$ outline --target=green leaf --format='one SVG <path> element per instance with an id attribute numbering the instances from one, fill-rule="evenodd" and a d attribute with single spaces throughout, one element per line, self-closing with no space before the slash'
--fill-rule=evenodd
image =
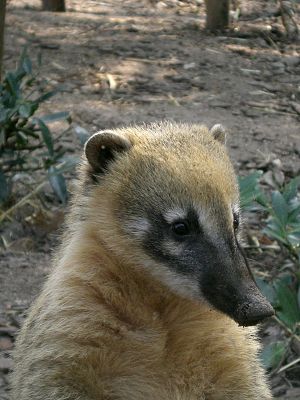
<path id="1" fill-rule="evenodd" d="M 41 67 L 42 63 L 42 54 L 40 51 L 37 56 L 37 61 L 38 67 Z"/>
<path id="2" fill-rule="evenodd" d="M 89 132 L 84 128 L 80 126 L 75 126 L 74 130 L 79 140 L 81 145 L 83 146 L 90 136 Z"/>
<path id="3" fill-rule="evenodd" d="M 263 229 L 263 233 L 265 233 L 270 239 L 274 239 L 286 245 L 287 243 L 286 237 L 283 234 L 282 236 L 282 232 L 277 229 L 276 230 L 268 227 L 267 227 Z"/>
<path id="4" fill-rule="evenodd" d="M 2 128 L 0 131 L 0 147 L 4 145 L 5 143 L 5 128 Z"/>
<path id="5" fill-rule="evenodd" d="M 18 70 L 21 70 L 23 68 L 23 64 L 25 59 L 27 56 L 27 46 L 25 46 L 27 45 L 23 46 L 22 50 L 18 63 Z"/>
<path id="6" fill-rule="evenodd" d="M 70 117 L 70 113 L 68 112 L 55 112 L 57 113 L 50 114 L 40 117 L 40 119 L 44 122 L 45 122 L 49 123 L 61 120 L 66 120 Z"/>
<path id="7" fill-rule="evenodd" d="M 261 191 L 258 193 L 255 199 L 256 202 L 260 205 L 261 205 L 264 210 L 269 210 L 270 208 L 269 200 L 268 199 L 266 195 Z"/>
<path id="8" fill-rule="evenodd" d="M 65 178 L 63 176 L 54 166 L 51 166 L 48 171 L 48 178 L 52 188 L 54 192 L 63 204 L 66 204 L 68 198 L 68 194 L 66 184 Z"/>
<path id="9" fill-rule="evenodd" d="M 299 219 L 300 221 L 300 203 L 297 202 L 290 207 L 289 208 L 288 222 L 290 223 L 297 222 Z"/>
<path id="10" fill-rule="evenodd" d="M 261 278 L 256 277 L 255 280 L 260 290 L 269 301 L 270 302 L 274 305 L 276 293 L 272 285 Z"/>
<path id="11" fill-rule="evenodd" d="M 29 103 L 24 103 L 26 104 L 22 104 L 19 108 L 19 110 L 18 110 L 21 117 L 28 119 L 33 113 L 32 105 Z"/>
<path id="12" fill-rule="evenodd" d="M 276 282 L 274 287 L 275 287 L 276 296 L 279 308 L 277 312 L 278 318 L 286 325 L 292 330 L 293 330 L 296 324 L 300 322 L 300 310 L 297 299 L 297 292 L 290 288 L 288 284 L 281 279 Z"/>
<path id="13" fill-rule="evenodd" d="M 2 123 L 6 122 L 6 121 L 8 114 L 8 110 L 6 109 L 0 109 L 0 123 Z"/>
<path id="14" fill-rule="evenodd" d="M 49 99 L 59 92 L 56 90 L 54 90 L 49 92 L 43 94 L 43 95 L 40 96 L 36 99 L 34 100 L 38 103 L 41 103 Z"/>
<path id="15" fill-rule="evenodd" d="M 17 81 L 16 81 L 14 76 L 12 73 L 8 73 L 6 76 L 6 81 L 8 85 L 8 88 L 12 96 L 13 96 L 16 98 L 18 97 L 19 87 Z"/>
<path id="16" fill-rule="evenodd" d="M 287 223 L 288 219 L 288 207 L 287 203 L 282 194 L 278 191 L 274 191 L 271 198 L 272 202 L 273 213 L 277 218 L 280 222 L 283 228 Z"/>
<path id="17" fill-rule="evenodd" d="M 287 203 L 288 202 L 290 201 L 297 196 L 298 189 L 300 184 L 300 176 L 298 176 L 291 180 L 284 188 L 282 193 Z"/>
<path id="18" fill-rule="evenodd" d="M 11 186 L 9 185 L 5 176 L 3 172 L 0 169 L 0 203 L 3 203 L 8 200 L 11 190 Z"/>
<path id="19" fill-rule="evenodd" d="M 294 233 L 288 234 L 287 238 L 291 245 L 296 248 L 299 247 L 300 247 L 300 231 L 295 231 Z"/>
<path id="20" fill-rule="evenodd" d="M 58 160 L 60 164 L 57 166 L 56 167 L 59 172 L 68 172 L 73 171 L 75 167 L 79 164 L 80 161 L 80 157 L 72 156 L 69 155 L 65 155 Z"/>
<path id="21" fill-rule="evenodd" d="M 27 74 L 32 74 L 32 63 L 29 57 L 27 56 L 26 55 L 23 61 L 22 66 L 24 70 Z"/>
<path id="22" fill-rule="evenodd" d="M 260 356 L 264 366 L 266 370 L 277 368 L 284 355 L 285 349 L 285 343 L 282 341 L 280 341 L 275 343 L 271 343 L 264 347 L 263 351 L 261 352 L 261 356 Z"/>
<path id="23" fill-rule="evenodd" d="M 18 144 L 23 145 L 27 145 L 28 141 L 28 139 L 26 135 L 27 134 L 23 134 L 25 133 L 21 131 L 17 131 L 17 140 Z"/>
<path id="24" fill-rule="evenodd" d="M 35 118 L 34 121 L 36 121 L 39 126 L 40 127 L 44 143 L 45 143 L 48 149 L 49 154 L 52 158 L 54 156 L 54 152 L 53 139 L 50 131 L 46 124 L 40 119 L 39 118 Z"/>
<path id="25" fill-rule="evenodd" d="M 31 127 L 18 127 L 18 130 L 25 133 L 28 136 L 32 137 L 36 139 L 40 139 L 40 135 L 33 130 L 32 129 Z"/>
<path id="26" fill-rule="evenodd" d="M 256 199 L 257 197 L 262 195 L 262 193 L 259 188 L 258 185 L 259 180 L 262 174 L 262 171 L 255 171 L 255 172 L 245 177 L 240 177 L 238 178 L 240 193 L 240 203 L 242 208 L 247 208 L 251 206 Z"/>

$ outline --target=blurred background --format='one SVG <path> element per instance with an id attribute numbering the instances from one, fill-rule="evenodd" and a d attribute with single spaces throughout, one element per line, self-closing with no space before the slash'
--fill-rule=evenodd
<path id="1" fill-rule="evenodd" d="M 66 213 L 76 167 L 81 157 L 83 145 L 88 136 L 98 130 L 138 123 L 168 119 L 178 121 L 206 123 L 209 127 L 221 122 L 229 131 L 228 148 L 239 176 L 241 199 L 245 220 L 243 245 L 255 272 L 257 283 L 276 309 L 277 315 L 262 325 L 260 332 L 263 341 L 262 362 L 269 373 L 274 397 L 284 399 L 300 399 L 300 144 L 300 26 L 300 1 L 254 0 L 227 1 L 223 0 L 128 0 L 122 1 L 0 0 L 0 48 L 1 72 L 0 95 L 0 400 L 9 399 L 9 373 L 13 366 L 11 355 L 16 334 L 25 317 L 29 305 L 38 292 L 51 268 L 51 252 L 59 240 L 58 236 Z"/>

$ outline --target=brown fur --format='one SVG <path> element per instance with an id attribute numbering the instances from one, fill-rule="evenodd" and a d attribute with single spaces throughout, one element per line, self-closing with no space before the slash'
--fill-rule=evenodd
<path id="1" fill-rule="evenodd" d="M 133 144 L 131 152 L 118 156 L 99 184 L 92 183 L 90 166 L 83 160 L 73 205 L 62 247 L 56 259 L 54 269 L 40 296 L 34 304 L 17 341 L 15 356 L 15 370 L 13 378 L 13 400 L 217 400 L 266 400 L 272 398 L 257 356 L 259 348 L 255 328 L 242 328 L 228 317 L 213 309 L 204 302 L 186 298 L 167 287 L 160 278 L 161 266 L 143 253 L 138 242 L 124 232 L 123 228 L 127 215 L 125 207 L 127 199 L 146 198 L 151 190 L 167 192 L 178 190 L 178 181 L 182 183 L 191 200 L 205 207 L 212 224 L 218 219 L 218 203 L 212 203 L 212 193 L 203 187 L 217 192 L 220 205 L 226 200 L 235 202 L 238 198 L 235 176 L 223 146 L 213 138 L 204 126 L 166 124 L 116 130 Z M 154 186 L 157 173 L 162 187 Z M 166 176 L 176 176 L 176 184 Z M 151 269 L 144 268 L 145 263 L 151 264 Z M 152 207 L 163 207 L 160 203 Z M 183 196 L 184 189 L 177 196 Z"/>

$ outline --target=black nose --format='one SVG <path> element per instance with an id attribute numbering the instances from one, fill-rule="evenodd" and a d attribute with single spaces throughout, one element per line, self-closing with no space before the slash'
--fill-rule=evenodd
<path id="1" fill-rule="evenodd" d="M 255 325 L 257 324 L 265 319 L 274 315 L 274 310 L 270 303 L 262 296 L 257 297 L 259 298 L 254 298 L 247 300 L 241 304 L 238 308 L 234 319 L 240 324 L 238 325 L 247 326 Z"/>

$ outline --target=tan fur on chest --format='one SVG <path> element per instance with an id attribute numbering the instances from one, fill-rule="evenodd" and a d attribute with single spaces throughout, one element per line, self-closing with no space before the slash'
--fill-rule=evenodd
<path id="1" fill-rule="evenodd" d="M 117 263 L 99 249 L 99 244 L 82 246 L 75 250 L 63 270 L 58 270 L 55 276 L 56 295 L 59 300 L 53 304 L 54 309 L 46 309 L 47 319 L 45 330 L 51 339 L 51 326 L 55 326 L 55 337 L 60 331 L 64 339 L 57 348 L 58 360 L 62 359 L 63 368 L 71 368 L 71 374 L 79 379 L 93 388 L 95 399 L 109 398 L 140 400 L 147 399 L 176 400 L 223 399 L 270 399 L 267 390 L 262 386 L 265 396 L 260 392 L 259 398 L 255 394 L 260 383 L 260 370 L 257 376 L 255 356 L 258 349 L 255 340 L 255 329 L 239 327 L 227 317 L 206 306 L 187 300 L 168 292 L 143 271 L 134 269 L 128 269 Z M 55 320 L 55 310 L 65 313 L 66 324 Z M 74 365 L 63 365 L 69 358 L 73 358 L 76 353 L 77 360 Z M 68 317 L 75 318 L 71 326 L 67 321 Z M 54 282 L 50 281 L 46 291 L 50 291 Z M 90 365 L 93 369 L 94 378 L 90 376 Z"/>

